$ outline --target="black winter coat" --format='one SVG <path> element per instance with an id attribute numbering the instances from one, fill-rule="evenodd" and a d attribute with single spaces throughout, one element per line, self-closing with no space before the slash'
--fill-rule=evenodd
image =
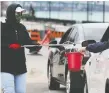
<path id="1" fill-rule="evenodd" d="M 4 72 L 8 72 L 14 74 L 21 74 L 26 72 L 27 70 L 26 71 L 26 66 L 25 61 L 26 61 L 25 57 L 24 48 L 21 48 L 17 50 L 14 50 L 9 48 L 9 44 L 16 43 L 18 43 L 22 45 L 28 45 L 32 44 L 32 42 L 29 36 L 25 27 L 21 24 L 16 24 L 13 28 L 13 25 L 6 23 L 2 23 L 1 26 L 1 47 L 2 45 L 1 50 L 1 71 Z M 17 34 L 16 32 L 17 30 Z"/>
<path id="2" fill-rule="evenodd" d="M 10 73 L 16 75 L 21 74 L 27 72 L 25 61 L 26 63 L 26 61 L 24 49 L 23 47 L 19 49 L 15 50 L 9 48 L 9 45 L 14 43 L 18 43 L 22 45 L 33 45 L 33 43 L 30 38 L 26 29 L 24 25 L 16 21 L 15 16 L 15 11 L 16 7 L 21 6 L 17 4 L 12 4 L 12 5 L 8 7 L 7 12 L 7 18 L 6 23 L 1 23 L 1 72 L 5 72 Z M 36 49 L 38 48 L 36 47 L 35 47 Z"/>
<path id="3" fill-rule="evenodd" d="M 90 44 L 86 47 L 86 51 L 87 49 L 88 51 L 96 53 L 101 52 L 104 50 L 108 49 L 109 47 L 109 41 L 104 41 L 106 42 L 99 42 L 92 44 Z"/>

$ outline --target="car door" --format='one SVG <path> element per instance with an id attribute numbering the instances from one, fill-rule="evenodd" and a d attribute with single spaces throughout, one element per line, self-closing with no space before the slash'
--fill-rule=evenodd
<path id="1" fill-rule="evenodd" d="M 103 51 L 102 52 L 93 54 L 89 60 L 86 67 L 87 77 L 88 83 L 89 93 L 105 93 L 105 91 L 106 79 L 109 78 L 108 71 L 109 73 L 109 49 L 107 49 Z M 109 33 L 107 30 L 105 33 L 105 34 L 104 34 L 102 39 L 100 39 L 105 41 L 109 40 L 109 34 L 106 34 L 107 32 Z"/>
<path id="2" fill-rule="evenodd" d="M 108 64 L 109 62 L 109 58 L 108 60 L 109 54 L 109 49 L 108 49 L 104 51 L 96 54 L 92 56 L 91 60 L 88 62 L 89 65 L 87 70 L 89 70 L 89 72 L 87 72 L 88 85 L 89 89 L 89 93 L 105 93 L 105 86 L 106 78 L 105 77 L 107 73 L 106 73 L 108 68 L 109 68 Z"/>
<path id="3" fill-rule="evenodd" d="M 60 65 L 61 56 L 60 52 L 61 53 L 62 50 L 63 52 L 63 47 L 60 46 L 56 48 L 53 56 L 52 63 L 53 61 L 53 66 L 52 70 L 53 74 L 52 72 L 53 76 L 54 77 L 60 80 L 61 80 L 62 76 L 63 78 L 61 71 L 62 73 L 62 70 L 59 65 Z M 70 29 L 68 29 L 66 33 L 65 33 L 60 41 L 60 44 L 64 44 L 62 43 L 66 41 L 69 34 L 72 29 L 71 27 Z"/>

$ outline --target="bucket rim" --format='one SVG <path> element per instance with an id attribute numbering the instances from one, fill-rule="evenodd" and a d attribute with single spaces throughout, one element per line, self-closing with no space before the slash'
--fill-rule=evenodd
<path id="1" fill-rule="evenodd" d="M 78 52 L 69 52 L 64 54 L 79 54 L 84 55 L 82 53 Z"/>

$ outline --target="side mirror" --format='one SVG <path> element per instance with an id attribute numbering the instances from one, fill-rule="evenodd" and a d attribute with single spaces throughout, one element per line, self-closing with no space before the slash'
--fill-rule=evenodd
<path id="1" fill-rule="evenodd" d="M 53 40 L 48 43 L 50 44 L 57 44 L 57 41 L 55 40 Z"/>
<path id="2" fill-rule="evenodd" d="M 57 41 L 55 40 L 53 40 L 48 43 L 50 44 L 57 44 Z M 55 46 L 48 46 L 51 47 L 58 48 L 56 47 L 58 46 L 53 45 Z"/>
<path id="3" fill-rule="evenodd" d="M 97 42 L 94 40 L 87 40 L 82 42 L 82 47 L 85 47 L 89 45 L 87 44 L 92 44 Z"/>

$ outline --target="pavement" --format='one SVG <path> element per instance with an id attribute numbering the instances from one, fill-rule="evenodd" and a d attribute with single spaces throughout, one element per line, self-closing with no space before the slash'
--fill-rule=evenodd
<path id="1" fill-rule="evenodd" d="M 28 69 L 27 76 L 27 92 L 25 93 L 65 93 L 65 89 L 62 85 L 60 89 L 61 90 L 52 91 L 51 92 L 48 88 L 47 71 L 47 65 L 48 53 L 48 49 L 47 47 L 43 47 L 39 53 L 37 54 L 30 54 L 28 49 L 25 49 L 27 62 L 26 61 L 27 67 L 27 71 Z"/>

